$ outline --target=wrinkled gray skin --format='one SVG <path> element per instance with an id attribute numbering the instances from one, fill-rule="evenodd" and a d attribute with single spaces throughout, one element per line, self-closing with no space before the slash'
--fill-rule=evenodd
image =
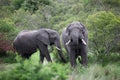
<path id="1" fill-rule="evenodd" d="M 77 21 L 73 22 L 68 26 L 68 27 L 63 30 L 62 35 L 62 41 L 63 45 L 68 53 L 71 65 L 71 66 L 75 67 L 76 65 L 76 60 L 78 57 L 78 60 L 81 64 L 86 65 L 87 65 L 87 50 L 88 36 L 87 30 L 84 25 Z M 80 57 L 79 56 L 81 56 L 81 60 Z"/>
<path id="2" fill-rule="evenodd" d="M 18 53 L 19 54 L 23 57 L 25 58 L 29 58 L 33 53 L 37 51 L 38 48 L 40 52 L 40 61 L 43 62 L 44 58 L 48 59 L 46 60 L 52 62 L 48 49 L 48 45 L 55 45 L 58 51 L 58 53 L 62 61 L 65 62 L 65 61 L 62 54 L 61 49 L 60 41 L 59 38 L 59 34 L 54 30 L 48 29 L 42 28 L 44 29 L 34 30 L 33 31 L 25 30 L 21 31 L 17 36 L 14 41 L 13 44 L 14 47 Z"/>

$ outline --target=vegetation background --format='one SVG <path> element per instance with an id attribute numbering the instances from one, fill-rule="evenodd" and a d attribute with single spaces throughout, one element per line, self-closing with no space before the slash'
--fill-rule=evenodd
<path id="1" fill-rule="evenodd" d="M 120 0 L 0 0 L 0 80 L 120 80 Z M 88 56 L 88 65 L 85 69 L 82 65 L 78 63 L 77 67 L 74 69 L 71 68 L 69 62 L 65 64 L 61 63 L 55 50 L 51 51 L 49 48 L 53 61 L 53 63 L 49 63 L 45 62 L 44 64 L 39 64 L 39 52 L 37 52 L 31 56 L 32 57 L 28 60 L 24 60 L 18 55 L 16 53 L 12 46 L 12 43 L 17 34 L 22 30 L 26 29 L 30 30 L 43 28 L 48 28 L 57 30 L 60 34 L 64 28 L 68 25 L 74 21 L 79 21 L 82 23 L 87 27 L 89 35 Z M 68 58 L 67 54 L 66 52 L 63 47 L 63 52 L 66 58 L 67 60 Z"/>

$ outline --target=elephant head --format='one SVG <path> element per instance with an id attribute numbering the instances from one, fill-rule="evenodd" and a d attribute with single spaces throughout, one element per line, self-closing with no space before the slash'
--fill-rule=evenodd
<path id="1" fill-rule="evenodd" d="M 60 41 L 58 32 L 54 30 L 48 29 L 41 29 L 38 31 L 40 31 L 38 36 L 37 39 L 41 41 L 44 45 L 55 45 L 57 50 L 59 50 L 60 52 L 61 48 Z"/>
<path id="2" fill-rule="evenodd" d="M 26 30 L 22 31 L 18 34 L 13 43 L 14 47 L 17 51 L 22 57 L 29 58 L 31 55 L 32 53 L 33 55 L 34 51 L 35 53 L 38 48 L 40 52 L 40 57 L 42 63 L 44 59 L 44 56 L 48 61 L 52 61 L 51 60 L 48 49 L 48 45 L 55 45 L 58 51 L 59 55 L 63 62 L 65 62 L 65 61 L 62 55 L 60 42 L 59 37 L 59 35 L 57 31 L 49 29 L 41 28 L 43 29 L 35 30 L 30 30 L 32 31 Z"/>
<path id="3" fill-rule="evenodd" d="M 84 44 L 86 47 L 87 43 L 87 31 L 83 24 L 82 24 L 79 22 L 73 22 L 67 27 L 66 32 L 67 36 L 68 34 L 68 42 L 67 40 L 66 45 L 73 44 L 77 45 L 80 44 Z"/>
<path id="4" fill-rule="evenodd" d="M 63 57 L 61 47 L 60 41 L 60 37 L 57 31 L 49 29 L 47 29 L 46 28 L 45 33 L 42 33 L 39 38 L 45 45 L 54 45 L 55 47 L 58 51 L 58 53 L 61 59 L 64 63 L 66 62 L 64 58 Z M 42 37 L 42 38 L 41 39 L 41 37 Z"/>

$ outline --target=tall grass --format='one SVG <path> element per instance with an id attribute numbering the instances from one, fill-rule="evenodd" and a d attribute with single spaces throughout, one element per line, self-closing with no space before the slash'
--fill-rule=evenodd
<path id="1" fill-rule="evenodd" d="M 37 52 L 33 54 L 29 60 L 22 60 L 21 57 L 18 56 L 16 57 L 17 63 L 6 65 L 9 66 L 5 68 L 8 68 L 3 70 L 0 72 L 0 80 L 120 80 L 120 62 L 109 63 L 103 66 L 101 63 L 93 63 L 95 62 L 89 63 L 87 67 L 84 67 L 80 64 L 78 64 L 76 68 L 72 68 L 70 67 L 70 63 L 65 64 L 59 63 L 54 62 L 54 60 L 52 63 L 48 63 L 46 60 L 43 64 L 39 63 L 39 52 Z"/>
<path id="2" fill-rule="evenodd" d="M 80 70 L 80 67 L 77 67 L 77 72 L 76 70 L 72 72 L 74 73 L 69 77 L 74 79 L 71 80 L 118 80 L 120 79 L 120 78 L 119 74 L 120 76 L 120 67 L 114 64 L 108 64 L 108 65 L 104 67 L 99 64 L 92 64 L 94 65 L 90 65 L 90 66 L 86 68 L 81 68 Z M 72 79 L 68 79 L 70 80 Z"/>
<path id="3" fill-rule="evenodd" d="M 63 80 L 67 79 L 67 76 L 69 72 L 69 68 L 68 64 L 64 64 L 56 63 L 53 61 L 53 63 L 47 63 L 45 60 L 44 64 L 40 63 L 39 62 L 39 53 L 37 52 L 38 53 L 34 53 L 29 60 L 24 60 L 19 56 L 16 57 L 16 60 L 19 62 L 15 63 L 16 65 L 13 64 L 8 67 L 5 67 L 10 69 L 3 69 L 6 71 L 1 71 L 0 74 L 0 80 Z M 14 66 L 14 68 L 12 68 L 10 67 Z"/>

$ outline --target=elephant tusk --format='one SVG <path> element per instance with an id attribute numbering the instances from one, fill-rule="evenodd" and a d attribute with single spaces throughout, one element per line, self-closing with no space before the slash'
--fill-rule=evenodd
<path id="1" fill-rule="evenodd" d="M 82 39 L 83 44 L 86 45 L 87 45 L 86 42 Z"/>
<path id="2" fill-rule="evenodd" d="M 71 41 L 70 39 L 67 43 L 66 41 L 66 45 L 68 45 Z"/>
<path id="3" fill-rule="evenodd" d="M 60 51 L 61 49 L 57 47 L 55 48 Z"/>

